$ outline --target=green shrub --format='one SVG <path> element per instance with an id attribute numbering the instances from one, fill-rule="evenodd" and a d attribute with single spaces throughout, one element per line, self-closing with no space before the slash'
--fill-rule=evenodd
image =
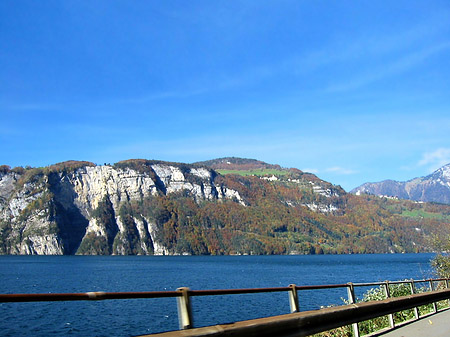
<path id="1" fill-rule="evenodd" d="M 97 166 L 94 163 L 86 161 L 78 161 L 71 160 L 67 161 L 51 165 L 45 168 L 44 171 L 47 174 L 55 172 L 60 173 L 64 172 L 66 173 L 70 173 L 76 171 L 77 169 L 89 166 L 89 167 L 93 167 Z"/>
<path id="2" fill-rule="evenodd" d="M 18 220 L 22 222 L 26 221 L 31 215 L 42 210 L 44 210 L 45 211 L 43 217 L 48 217 L 52 208 L 51 203 L 53 198 L 53 194 L 50 192 L 44 192 L 41 196 L 30 202 L 21 212 Z"/>
<path id="3" fill-rule="evenodd" d="M 439 276 L 445 278 L 449 278 L 450 276 L 450 258 L 448 255 L 438 254 L 431 260 L 431 264 L 434 269 Z"/>
<path id="4" fill-rule="evenodd" d="M 11 170 L 10 166 L 6 165 L 0 165 L 0 173 L 6 174 L 11 171 Z"/>
<path id="5" fill-rule="evenodd" d="M 376 318 L 364 321 L 358 323 L 359 331 L 361 336 L 371 334 L 389 327 L 389 316 L 382 316 Z M 357 302 L 361 302 L 378 301 L 386 299 L 384 285 L 367 290 L 364 294 L 362 299 L 358 299 Z M 352 337 L 352 328 L 350 325 L 341 327 L 313 335 L 313 337 Z M 411 295 L 411 289 L 410 284 L 407 280 L 406 283 L 394 284 L 389 284 L 390 297 L 398 297 Z M 415 318 L 414 309 L 409 309 L 400 312 L 394 313 L 394 321 L 396 324 L 410 320 Z M 418 308 L 421 316 L 431 312 L 434 309 L 432 303 Z M 429 290 L 425 287 L 416 287 L 416 293 L 421 293 Z M 448 301 L 442 301 L 442 303 L 438 303 L 438 308 L 448 307 Z M 443 283 L 437 287 L 444 287 Z M 343 300 L 346 304 L 350 303 L 346 300 Z"/>
<path id="6" fill-rule="evenodd" d="M 330 330 L 316 334 L 312 335 L 312 337 L 351 337 L 353 336 L 352 331 L 352 325 L 347 325 L 349 326 L 345 326 Z"/>
<path id="7" fill-rule="evenodd" d="M 104 236 L 98 236 L 96 233 L 90 232 L 84 238 L 77 251 L 77 255 L 108 255 L 112 253 L 106 239 Z"/>

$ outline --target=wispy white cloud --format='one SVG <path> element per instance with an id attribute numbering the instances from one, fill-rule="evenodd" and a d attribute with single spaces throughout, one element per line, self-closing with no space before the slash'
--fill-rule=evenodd
<path id="1" fill-rule="evenodd" d="M 350 169 L 344 168 L 337 166 L 333 167 L 332 167 L 325 169 L 326 172 L 338 174 L 343 175 L 349 175 L 358 173 L 357 171 Z"/>
<path id="2" fill-rule="evenodd" d="M 433 42 L 437 36 L 441 36 L 444 31 L 450 30 L 449 12 L 442 12 L 430 17 L 425 21 L 395 32 L 390 31 L 383 33 L 375 32 L 371 33 L 365 30 L 359 35 L 355 34 L 350 37 L 346 35 L 336 37 L 327 44 L 318 49 L 308 51 L 302 55 L 298 55 L 280 64 L 280 69 L 289 70 L 297 74 L 304 74 L 325 66 L 355 62 L 361 59 L 382 59 L 383 65 L 380 69 L 374 67 L 373 71 L 358 76 L 347 85 L 351 87 L 364 85 L 417 64 L 427 57 L 449 47 L 449 41 Z M 392 59 L 396 55 L 408 55 L 386 67 L 385 59 Z M 335 90 L 347 88 L 344 84 L 336 85 L 329 88 Z"/>
<path id="3" fill-rule="evenodd" d="M 117 103 L 135 103 L 140 104 L 159 100 L 172 99 L 181 99 L 208 94 L 214 92 L 218 92 L 226 90 L 231 90 L 251 85 L 272 77 L 288 69 L 287 64 L 283 63 L 278 65 L 264 65 L 248 67 L 236 73 L 230 72 L 223 73 L 217 72 L 202 76 L 198 75 L 194 78 L 190 79 L 184 83 L 178 83 L 178 88 L 169 89 L 161 91 L 152 92 L 139 96 L 120 99 Z"/>
<path id="4" fill-rule="evenodd" d="M 445 165 L 450 163 L 450 148 L 440 148 L 436 150 L 431 152 L 427 152 L 423 154 L 422 158 L 417 165 L 421 166 L 425 166 L 429 167 L 430 172 L 435 170 Z"/>
<path id="5" fill-rule="evenodd" d="M 339 92 L 356 89 L 374 82 L 409 70 L 425 61 L 430 57 L 450 49 L 450 40 L 437 45 L 411 53 L 389 64 L 383 64 L 382 66 L 376 67 L 367 72 L 359 74 L 345 82 L 332 85 L 328 88 L 328 91 L 333 92 Z"/>
<path id="6" fill-rule="evenodd" d="M 351 41 L 347 41 L 347 37 L 345 36 L 338 40 L 340 46 L 344 45 L 344 48 L 334 48 L 338 51 L 332 56 L 337 60 L 346 60 L 360 58 L 360 57 L 389 55 L 397 52 L 401 52 L 413 48 L 418 44 L 427 43 L 432 40 L 434 36 L 439 35 L 444 31 L 449 29 L 450 25 L 448 19 L 448 13 L 437 13 L 424 22 L 419 22 L 415 25 L 405 27 L 405 29 L 394 32 L 390 30 L 384 33 L 375 32 L 371 33 L 365 30 L 360 36 L 356 35 Z"/>
<path id="7" fill-rule="evenodd" d="M 315 174 L 319 173 L 319 170 L 315 168 L 303 168 L 301 169 L 303 172 L 307 172 Z"/>
<path id="8" fill-rule="evenodd" d="M 10 109 L 16 111 L 26 112 L 27 111 L 52 111 L 57 110 L 61 108 L 59 105 L 50 103 L 43 103 L 36 102 L 32 103 L 21 103 L 5 104 L 4 108 Z"/>
<path id="9" fill-rule="evenodd" d="M 450 48 L 450 40 L 412 53 L 411 50 L 417 50 L 416 45 L 429 45 L 428 40 L 449 27 L 446 15 L 437 15 L 432 19 L 433 25 L 428 22 L 423 22 L 395 34 L 374 34 L 368 37 L 366 32 L 358 36 L 354 35 L 350 38 L 346 36 L 339 37 L 314 50 L 307 50 L 303 53 L 295 53 L 261 63 L 257 63 L 241 68 L 237 67 L 234 71 L 226 70 L 217 70 L 207 73 L 201 72 L 187 79 L 182 79 L 173 86 L 157 91 L 150 91 L 146 94 L 116 99 L 118 103 L 141 104 L 159 100 L 187 98 L 225 90 L 231 90 L 250 86 L 273 79 L 278 76 L 292 76 L 303 77 L 312 73 L 321 68 L 338 64 L 343 64 L 370 57 L 383 60 L 383 64 L 368 71 L 359 73 L 347 81 L 330 85 L 327 91 L 336 92 L 355 89 L 386 77 L 405 71 L 422 62 L 433 55 Z M 404 55 L 408 50 L 410 53 L 390 63 L 385 63 L 384 57 L 392 60 L 394 55 Z M 325 82 L 322 87 L 327 87 Z"/>
<path id="10" fill-rule="evenodd" d="M 200 95 L 208 92 L 210 90 L 206 87 L 200 87 L 193 89 L 183 89 L 175 90 L 159 91 L 140 96 L 125 98 L 117 100 L 118 103 L 127 103 L 136 104 L 145 103 L 158 100 L 171 99 L 187 98 Z"/>

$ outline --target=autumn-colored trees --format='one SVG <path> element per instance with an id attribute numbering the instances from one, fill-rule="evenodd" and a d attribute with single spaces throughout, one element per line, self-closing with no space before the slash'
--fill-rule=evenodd
<path id="1" fill-rule="evenodd" d="M 342 208 L 331 214 L 314 211 L 301 204 L 306 194 L 313 202 L 323 202 L 323 198 L 312 195 L 314 191 L 285 183 L 265 181 L 257 177 L 247 177 L 227 176 L 220 178 L 231 188 L 235 188 L 244 199 L 245 206 L 233 200 L 217 201 L 195 201 L 187 192 L 149 197 L 139 202 L 130 203 L 138 213 L 155 222 L 158 229 L 156 239 L 173 253 L 208 254 L 321 254 L 408 252 L 426 251 L 427 247 L 426 237 L 432 226 L 444 226 L 446 222 L 436 219 L 443 216 L 450 210 L 450 206 L 417 204 L 409 201 L 398 201 L 369 196 L 356 196 L 345 194 L 335 203 Z M 413 216 L 409 213 L 411 208 L 431 215 L 427 219 Z M 293 205 L 285 203 L 286 195 L 291 199 L 297 198 L 297 203 Z M 325 202 L 334 202 L 330 197 Z"/>
<path id="2" fill-rule="evenodd" d="M 83 253 L 116 254 L 141 254 L 142 250 L 141 243 L 151 248 L 152 238 L 172 253 L 205 254 L 334 254 L 357 253 L 414 252 L 426 251 L 428 247 L 427 237 L 436 229 L 448 227 L 450 223 L 450 206 L 389 199 L 366 195 L 357 196 L 348 194 L 338 186 L 322 181 L 313 175 L 290 169 L 277 177 L 265 176 L 218 175 L 212 171 L 211 178 L 215 187 L 236 191 L 240 197 L 234 199 L 208 200 L 194 199 L 189 190 L 168 194 L 151 166 L 159 162 L 144 160 L 132 160 L 116 163 L 116 167 L 133 169 L 150 176 L 159 188 L 157 194 L 136 200 L 125 200 L 114 208 L 107 194 L 91 215 L 106 235 L 106 240 L 94 233 L 86 235 L 80 247 Z M 95 165 L 91 163 L 65 162 L 45 168 L 18 168 L 0 167 L 0 173 L 12 171 L 17 175 L 18 185 L 34 181 L 46 182 L 44 178 L 58 177 L 57 173 L 71 172 L 84 165 Z M 45 193 L 22 212 L 24 219 L 36 208 L 42 209 L 47 207 L 49 214 L 56 205 L 50 192 Z M 202 184 L 201 178 L 190 173 L 191 166 L 184 164 L 176 164 L 186 179 L 194 184 Z M 9 229 L 7 219 L 0 226 L 0 239 L 5 236 Z M 118 231 L 118 225 L 123 225 L 124 231 Z M 136 239 L 138 235 L 142 239 L 138 245 Z M 148 231 L 151 226 L 153 238 Z M 28 193 L 44 192 L 40 190 Z M 45 187 L 44 183 L 37 186 Z M 152 250 L 144 249 L 146 253 Z"/>

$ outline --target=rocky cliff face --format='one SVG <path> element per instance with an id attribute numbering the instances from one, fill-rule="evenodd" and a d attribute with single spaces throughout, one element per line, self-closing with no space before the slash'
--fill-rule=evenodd
<path id="1" fill-rule="evenodd" d="M 373 253 L 427 251 L 425 238 L 434 228 L 448 226 L 448 206 L 417 203 L 364 196 L 360 197 L 349 195 L 341 188 L 324 181 L 313 175 L 294 169 L 261 169 L 256 173 L 251 170 L 221 174 L 200 164 L 188 164 L 141 160 L 129 160 L 110 165 L 99 166 L 86 162 L 66 162 L 43 168 L 13 168 L 0 165 L 0 254 L 100 254 L 104 255 L 151 254 L 161 255 L 182 254 L 276 254 Z M 448 171 L 437 172 L 434 180 L 443 183 Z M 236 160 L 246 165 L 246 160 Z"/>
<path id="2" fill-rule="evenodd" d="M 376 183 L 366 183 L 352 190 L 351 193 L 358 194 L 362 193 L 383 196 L 396 197 L 400 199 L 406 199 L 427 202 L 434 202 L 450 204 L 450 164 L 449 164 L 442 167 L 426 177 L 415 178 L 406 182 L 399 182 L 391 180 L 387 180 Z"/>
<path id="3" fill-rule="evenodd" d="M 216 182 L 216 173 L 209 168 L 140 160 L 122 162 L 112 166 L 100 166 L 80 164 L 75 162 L 59 164 L 52 168 L 4 171 L 0 173 L 0 253 L 9 254 L 170 254 L 168 250 L 157 241 L 157 227 L 153 220 L 140 215 L 131 215 L 122 209 L 123 205 L 132 200 L 143 200 L 147 197 L 177 193 L 186 193 L 196 201 L 232 199 L 244 203 L 238 192 Z"/>

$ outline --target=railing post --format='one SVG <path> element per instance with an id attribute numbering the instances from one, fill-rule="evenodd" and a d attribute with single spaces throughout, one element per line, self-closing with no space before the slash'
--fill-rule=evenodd
<path id="1" fill-rule="evenodd" d="M 188 329 L 193 328 L 193 323 L 191 305 L 189 295 L 189 288 L 183 287 L 176 290 L 181 292 L 181 296 L 177 296 L 177 304 L 179 324 L 180 329 Z"/>
<path id="2" fill-rule="evenodd" d="M 391 297 L 390 292 L 389 286 L 389 282 L 387 281 L 383 284 L 385 292 L 385 295 L 387 299 Z M 394 317 L 393 314 L 390 314 L 388 315 L 389 319 L 390 327 L 393 328 L 395 327 Z"/>
<path id="3" fill-rule="evenodd" d="M 430 289 L 431 293 L 434 289 L 434 287 L 432 279 L 429 280 Z M 433 312 L 436 313 L 437 311 L 437 303 L 435 302 L 433 302 Z"/>
<path id="4" fill-rule="evenodd" d="M 414 280 L 411 280 L 410 285 L 411 293 L 413 296 L 416 292 L 416 290 Z M 418 307 L 414 307 L 414 312 L 416 320 L 418 320 L 420 317 Z"/>
<path id="5" fill-rule="evenodd" d="M 289 299 L 290 309 L 291 313 L 298 312 L 300 312 L 300 310 L 298 298 L 298 294 L 297 289 L 295 284 L 291 284 L 290 283 L 289 288 L 292 288 L 289 291 Z"/>
<path id="6" fill-rule="evenodd" d="M 448 290 L 449 286 L 449 280 L 447 277 L 445 280 L 446 287 Z M 450 300 L 449 298 L 448 302 L 449 308 L 450 306 Z"/>
<path id="7" fill-rule="evenodd" d="M 356 302 L 355 294 L 354 291 L 354 287 L 352 283 L 347 283 L 348 300 L 350 304 L 355 304 Z M 352 324 L 353 332 L 353 336 L 356 337 L 360 337 L 358 323 L 354 323 Z"/>

